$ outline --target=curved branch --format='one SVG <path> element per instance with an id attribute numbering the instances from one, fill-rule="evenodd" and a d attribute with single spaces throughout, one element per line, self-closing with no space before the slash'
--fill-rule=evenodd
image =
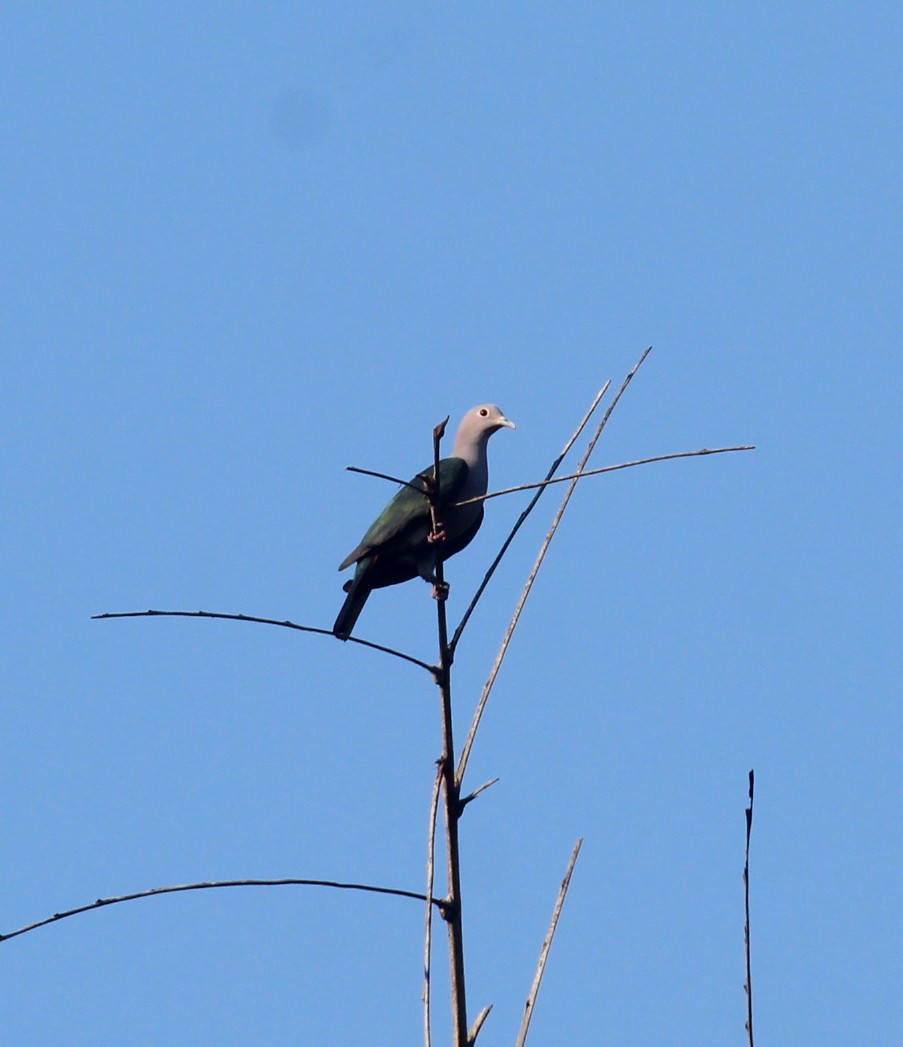
<path id="1" fill-rule="evenodd" d="M 491 1003 L 484 1007 L 475 1020 L 468 1035 L 468 1047 L 473 1047 L 481 1029 L 493 1007 Z"/>
<path id="2" fill-rule="evenodd" d="M 186 611 L 149 610 L 138 612 L 109 612 L 91 616 L 93 620 L 120 618 L 165 616 L 207 618 L 251 622 L 282 627 L 305 632 L 334 637 L 332 630 L 298 624 L 287 620 L 279 620 L 242 614 L 202 611 Z M 380 644 L 349 635 L 346 640 L 396 657 L 416 665 L 435 675 L 436 668 L 423 661 L 405 653 Z"/>
<path id="3" fill-rule="evenodd" d="M 318 886 L 346 890 L 354 890 L 403 897 L 424 902 L 428 900 L 426 895 L 411 891 L 363 884 L 311 879 L 285 878 L 281 879 L 252 879 L 202 882 L 154 888 L 119 896 L 98 899 L 94 902 L 57 913 L 8 933 L 0 934 L 0 942 L 5 941 L 69 917 L 110 905 L 158 895 L 214 888 L 254 886 Z M 443 899 L 431 898 L 432 903 L 442 911 L 444 904 Z"/>

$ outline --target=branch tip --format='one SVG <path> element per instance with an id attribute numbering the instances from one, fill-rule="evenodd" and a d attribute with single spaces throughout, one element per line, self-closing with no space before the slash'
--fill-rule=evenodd
<path id="1" fill-rule="evenodd" d="M 468 1047 L 473 1047 L 485 1021 L 494 1006 L 488 1003 L 481 1011 L 476 1018 L 468 1035 Z"/>

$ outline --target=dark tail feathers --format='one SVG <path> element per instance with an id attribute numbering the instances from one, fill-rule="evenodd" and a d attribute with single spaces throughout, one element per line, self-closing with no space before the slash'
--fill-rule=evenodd
<path id="1" fill-rule="evenodd" d="M 363 584 L 363 578 L 354 578 L 344 586 L 347 594 L 333 627 L 333 633 L 338 639 L 346 640 L 350 635 L 372 590 L 369 586 Z"/>

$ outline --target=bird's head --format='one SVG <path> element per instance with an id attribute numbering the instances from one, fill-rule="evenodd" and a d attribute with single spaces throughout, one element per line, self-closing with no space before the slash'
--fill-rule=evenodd
<path id="1" fill-rule="evenodd" d="M 499 407 L 493 404 L 483 404 L 473 408 L 465 414 L 460 424 L 458 432 L 459 437 L 466 433 L 473 439 L 483 435 L 487 436 L 504 427 L 516 429 L 515 423 L 507 419 Z"/>

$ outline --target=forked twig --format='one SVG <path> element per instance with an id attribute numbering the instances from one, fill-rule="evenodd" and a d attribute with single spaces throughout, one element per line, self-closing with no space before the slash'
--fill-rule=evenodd
<path id="1" fill-rule="evenodd" d="M 570 881 L 583 841 L 580 837 L 575 845 L 557 898 L 549 928 L 542 945 L 535 975 L 525 1007 L 516 1047 L 523 1047 L 526 1039 L 551 946 L 569 886 Z"/>
<path id="2" fill-rule="evenodd" d="M 139 612 L 125 612 L 97 614 L 92 616 L 92 620 L 120 618 L 165 616 L 220 619 L 249 622 L 277 626 L 304 632 L 334 637 L 332 630 L 298 624 L 287 620 L 279 620 L 242 614 L 202 611 L 186 611 L 148 610 Z M 346 641 L 386 653 L 416 665 L 434 675 L 435 667 L 406 653 L 366 640 L 353 636 L 347 636 Z"/>
<path id="3" fill-rule="evenodd" d="M 748 1033 L 749 1047 L 754 1047 L 752 983 L 751 974 L 750 919 L 749 866 L 750 841 L 753 817 L 754 787 L 754 772 L 751 768 L 749 775 L 749 805 L 746 809 L 746 850 L 744 870 L 745 920 L 744 936 L 746 969 L 746 978 L 745 987 L 747 999 L 747 1014 L 746 1029 Z"/>
<path id="4" fill-rule="evenodd" d="M 355 890 L 408 898 L 425 902 L 430 901 L 442 911 L 445 903 L 443 899 L 434 898 L 415 892 L 372 885 L 315 879 L 284 878 L 280 879 L 251 879 L 203 882 L 181 885 L 159 887 L 108 898 L 100 898 L 91 903 L 56 913 L 51 916 L 4 934 L 0 933 L 0 942 L 5 941 L 69 917 L 114 904 L 166 894 L 205 889 L 256 886 L 318 886 L 346 890 Z"/>
<path id="5" fill-rule="evenodd" d="M 517 533 L 536 505 L 544 490 L 544 486 L 540 485 L 530 502 L 518 518 L 486 573 L 455 631 L 449 646 L 453 653 L 461 635 L 490 580 Z M 548 470 L 545 480 L 550 480 L 573 446 L 610 386 L 610 379 L 602 386 L 576 429 Z M 650 351 L 651 347 L 643 355 L 641 362 Z"/>

